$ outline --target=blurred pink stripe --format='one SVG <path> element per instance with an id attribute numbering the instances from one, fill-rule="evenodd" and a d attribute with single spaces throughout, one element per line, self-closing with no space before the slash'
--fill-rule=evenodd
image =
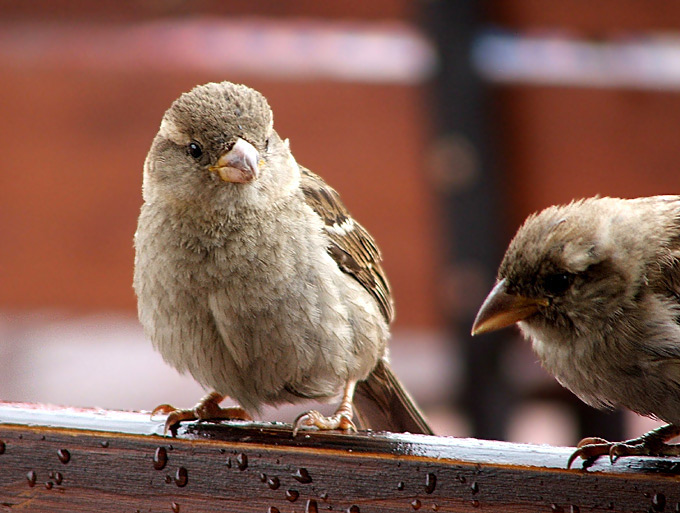
<path id="1" fill-rule="evenodd" d="M 435 66 L 435 54 L 428 40 L 413 26 L 395 22 L 371 23 L 329 22 L 303 19 L 282 21 L 254 18 L 227 20 L 216 18 L 197 18 L 189 20 L 167 20 L 125 25 L 118 24 L 44 23 L 0 24 L 0 58 L 12 65 L 23 65 L 105 67 L 119 70 L 139 68 L 166 69 L 191 69 L 238 72 L 275 76 L 279 78 L 327 78 L 352 81 L 417 83 L 429 78 Z"/>

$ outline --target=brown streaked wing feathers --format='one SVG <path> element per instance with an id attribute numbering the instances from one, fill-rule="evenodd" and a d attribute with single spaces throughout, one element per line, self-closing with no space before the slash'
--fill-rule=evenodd
<path id="1" fill-rule="evenodd" d="M 353 229 L 340 233 L 331 229 L 334 226 L 342 226 L 351 216 L 341 201 L 338 193 L 324 182 L 322 178 L 301 166 L 301 188 L 309 206 L 323 219 L 330 242 L 328 249 L 329 254 L 333 257 L 342 271 L 352 276 L 376 299 L 387 322 L 391 322 L 394 317 L 394 309 L 389 284 L 381 265 L 381 254 L 373 238 L 360 224 L 353 220 Z"/>
<path id="2" fill-rule="evenodd" d="M 381 254 L 372 237 L 360 224 L 353 220 L 353 229 L 343 232 L 333 231 L 332 226 L 343 226 L 351 217 L 341 201 L 337 192 L 329 186 L 319 177 L 302 166 L 301 188 L 310 207 L 323 219 L 329 239 L 328 253 L 333 257 L 342 271 L 352 276 L 376 299 L 387 322 L 391 322 L 394 317 L 394 309 L 388 281 L 380 264 Z M 391 370 L 387 362 L 381 359 L 366 380 L 358 382 L 354 399 L 355 413 L 361 427 L 381 431 L 404 432 L 427 434 L 434 434 L 420 411 Z"/>

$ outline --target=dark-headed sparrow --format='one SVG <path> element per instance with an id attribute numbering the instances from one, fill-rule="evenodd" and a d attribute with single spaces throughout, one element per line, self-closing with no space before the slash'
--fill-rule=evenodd
<path id="1" fill-rule="evenodd" d="M 426 422 L 388 366 L 386 345 L 394 309 L 379 250 L 371 236 L 344 208 L 337 193 L 316 175 L 296 163 L 288 145 L 273 128 L 272 112 L 263 94 L 245 86 L 224 82 L 206 84 L 180 96 L 165 113 L 144 165 L 143 203 L 136 233 L 134 287 L 137 294 L 139 318 L 150 340 L 166 361 L 181 372 L 188 372 L 210 392 L 191 410 L 179 410 L 164 404 L 154 412 L 167 414 L 166 429 L 188 419 L 248 419 L 264 405 L 342 398 L 335 414 L 328 418 L 313 410 L 298 416 L 293 429 L 315 426 L 320 429 L 354 429 L 354 401 L 361 426 L 382 430 L 432 433 Z M 223 409 L 218 405 L 228 395 L 241 406 Z"/>
<path id="2" fill-rule="evenodd" d="M 529 217 L 512 240 L 498 271 L 497 283 L 484 302 L 473 325 L 472 333 L 476 335 L 517 323 L 544 366 L 563 385 L 588 404 L 597 407 L 623 406 L 640 414 L 661 419 L 669 424 L 633 440 L 616 443 L 597 438 L 585 438 L 568 461 L 569 467 L 577 456 L 589 459 L 608 453 L 612 459 L 624 455 L 679 455 L 680 447 L 665 443 L 680 433 L 680 196 L 659 196 L 639 199 L 593 198 L 552 207 Z"/>

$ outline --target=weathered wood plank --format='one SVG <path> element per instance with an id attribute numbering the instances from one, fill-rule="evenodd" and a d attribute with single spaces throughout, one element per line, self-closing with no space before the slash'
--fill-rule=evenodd
<path id="1" fill-rule="evenodd" d="M 67 512 L 91 511 L 152 512 L 296 512 L 350 511 L 355 513 L 433 511 L 462 512 L 490 511 L 495 512 L 680 511 L 680 459 L 629 458 L 612 465 L 602 460 L 588 469 L 565 470 L 564 465 L 572 449 L 452 438 L 370 433 L 354 434 L 306 432 L 292 439 L 289 425 L 240 423 L 222 424 L 189 424 L 174 438 L 160 436 L 162 424 L 143 413 L 43 408 L 27 405 L 0 404 L 0 510 Z"/>

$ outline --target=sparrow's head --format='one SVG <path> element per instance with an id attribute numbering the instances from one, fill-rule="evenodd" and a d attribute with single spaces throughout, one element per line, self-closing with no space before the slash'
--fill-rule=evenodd
<path id="1" fill-rule="evenodd" d="M 145 180 L 144 193 L 147 200 L 160 196 L 177 201 L 210 200 L 204 194 L 219 194 L 222 198 L 227 190 L 235 191 L 248 186 L 257 188 L 274 156 L 279 156 L 287 148 L 274 131 L 272 111 L 263 95 L 247 86 L 226 82 L 205 84 L 181 95 L 166 112 L 145 164 Z"/>
<path id="2" fill-rule="evenodd" d="M 528 218 L 512 240 L 500 266 L 496 284 L 480 309 L 472 329 L 472 334 L 479 334 L 521 322 L 521 326 L 535 332 L 583 335 L 605 325 L 621 312 L 627 302 L 632 302 L 646 279 L 647 262 L 654 257 L 655 242 L 640 236 L 639 224 L 645 222 L 647 210 L 642 202 L 609 198 L 591 198 L 561 206 L 551 207 Z"/>

